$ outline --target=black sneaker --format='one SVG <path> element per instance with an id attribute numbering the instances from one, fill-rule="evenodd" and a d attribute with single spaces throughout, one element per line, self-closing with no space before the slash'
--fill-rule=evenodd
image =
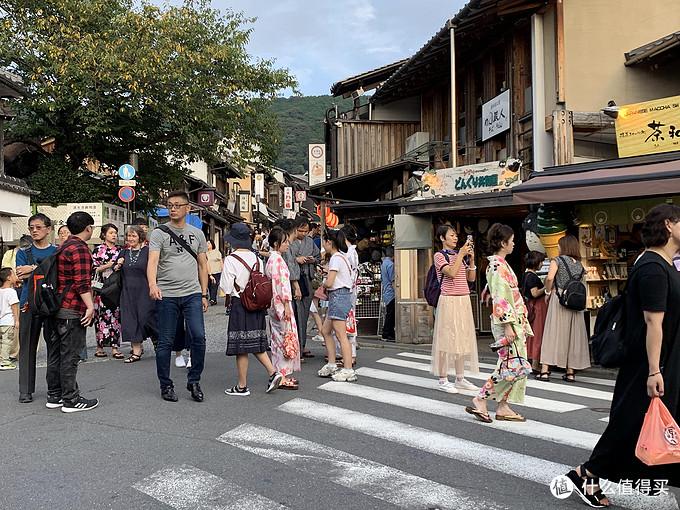
<path id="1" fill-rule="evenodd" d="M 81 396 L 77 401 L 73 402 L 64 401 L 62 406 L 61 411 L 65 413 L 73 413 L 83 411 L 88 411 L 93 409 L 97 407 L 99 403 L 98 399 L 86 399 Z"/>
<path id="2" fill-rule="evenodd" d="M 62 407 L 63 405 L 63 399 L 60 397 L 47 396 L 46 408 L 51 409 L 57 409 Z"/>
<path id="3" fill-rule="evenodd" d="M 283 378 L 282 374 L 278 372 L 276 372 L 270 376 L 267 389 L 266 388 L 266 393 L 269 393 L 273 391 L 278 388 Z"/>
<path id="4" fill-rule="evenodd" d="M 224 393 L 227 395 L 234 396 L 248 396 L 250 395 L 250 391 L 248 387 L 247 386 L 242 388 L 237 385 L 236 385 L 231 388 L 227 389 Z"/>

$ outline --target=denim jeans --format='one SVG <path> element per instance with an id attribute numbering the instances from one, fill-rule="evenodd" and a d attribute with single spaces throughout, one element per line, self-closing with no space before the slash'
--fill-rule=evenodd
<path id="1" fill-rule="evenodd" d="M 204 321 L 202 306 L 202 297 L 200 293 L 190 295 L 181 297 L 165 297 L 161 300 L 156 302 L 156 307 L 159 339 L 156 354 L 157 373 L 161 389 L 168 387 L 173 387 L 173 382 L 170 378 L 170 367 L 172 354 L 180 316 L 184 316 L 184 321 L 187 331 L 187 339 L 191 355 L 192 367 L 188 370 L 187 383 L 199 383 L 204 366 L 206 345 Z"/>

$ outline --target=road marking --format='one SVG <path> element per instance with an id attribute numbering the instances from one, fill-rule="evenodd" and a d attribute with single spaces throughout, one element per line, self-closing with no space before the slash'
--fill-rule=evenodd
<path id="1" fill-rule="evenodd" d="M 599 419 L 599 421 L 606 422 L 604 423 L 609 423 L 609 416 L 607 416 L 607 417 Z"/>
<path id="2" fill-rule="evenodd" d="M 278 409 L 291 414 L 371 436 L 437 455 L 538 483 L 544 485 L 544 490 L 548 491 L 549 484 L 554 477 L 570 470 L 569 466 L 527 455 L 470 441 L 423 428 L 304 399 L 297 398 L 280 405 Z M 610 498 L 613 504 L 633 509 L 657 510 L 664 509 L 677 509 L 678 505 L 674 495 L 651 498 L 638 494 L 631 496 L 614 496 Z"/>
<path id="3" fill-rule="evenodd" d="M 436 392 L 437 380 L 433 378 L 427 378 L 363 367 L 357 369 L 357 374 L 366 377 L 377 379 L 430 389 Z M 524 403 L 515 405 L 547 411 L 561 413 L 584 409 L 586 405 L 565 402 L 526 395 Z M 461 395 L 475 396 L 477 391 L 470 392 L 464 391 L 459 391 Z"/>
<path id="4" fill-rule="evenodd" d="M 528 379 L 526 383 L 527 387 L 537 389 L 576 396 L 607 401 L 611 401 L 613 394 L 609 392 L 571 385 L 570 386 Z M 402 359 L 390 358 L 388 357 L 377 360 L 378 363 L 429 372 L 430 368 L 429 364 L 421 363 Z M 487 373 L 483 372 L 474 374 L 466 372 L 465 377 L 469 379 L 486 380 L 491 375 L 491 371 Z"/>
<path id="5" fill-rule="evenodd" d="M 483 424 L 464 411 L 464 406 L 427 398 L 356 384 L 349 384 L 338 382 L 329 382 L 319 387 L 323 390 L 396 406 L 435 415 L 478 424 L 482 426 L 491 427 L 525 436 L 584 449 L 592 451 L 601 435 L 544 423 L 531 420 L 523 423 L 516 423 L 495 421 L 490 424 Z"/>
<path id="6" fill-rule="evenodd" d="M 222 442 L 260 456 L 308 473 L 315 477 L 322 476 L 334 483 L 406 509 L 420 509 L 430 507 L 445 509 L 464 509 L 473 508 L 496 509 L 509 508 L 481 499 L 478 491 L 469 493 L 416 476 L 336 449 L 268 428 L 250 424 L 244 424 L 217 438 Z"/>
<path id="7" fill-rule="evenodd" d="M 579 375 L 578 374 L 578 381 L 580 382 L 604 386 L 614 387 L 616 382 L 615 380 L 588 377 Z M 415 359 L 424 360 L 430 362 L 431 360 L 431 355 L 407 352 L 402 352 L 397 354 L 398 356 Z M 483 363 L 479 363 L 479 367 L 484 369 L 493 370 L 496 368 L 496 364 Z"/>
<path id="8" fill-rule="evenodd" d="M 133 485 L 135 489 L 177 510 L 203 509 L 218 510 L 286 510 L 287 507 L 212 474 L 189 465 L 180 465 L 166 468 L 159 471 Z"/>

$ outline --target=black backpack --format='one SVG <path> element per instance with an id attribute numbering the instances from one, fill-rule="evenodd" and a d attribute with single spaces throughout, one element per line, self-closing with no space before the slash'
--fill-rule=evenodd
<path id="1" fill-rule="evenodd" d="M 443 274 L 441 279 L 439 278 L 434 262 L 428 272 L 424 289 L 424 297 L 429 305 L 433 307 L 437 307 L 439 298 L 441 293 L 441 281 L 444 275 Z M 447 263 L 450 261 L 449 256 L 445 251 L 441 251 L 446 259 Z"/>
<path id="2" fill-rule="evenodd" d="M 562 292 L 558 294 L 560 304 L 568 309 L 576 311 L 582 311 L 586 310 L 587 292 L 586 287 L 582 280 L 585 273 L 585 268 L 582 269 L 581 273 L 577 276 L 573 275 L 565 259 L 561 256 L 557 258 L 562 261 L 569 277 L 569 279 L 562 289 Z"/>
<path id="3" fill-rule="evenodd" d="M 62 294 L 58 294 L 58 270 L 57 263 L 58 257 L 66 246 L 73 243 L 65 242 L 56 252 L 41 261 L 33 272 L 30 278 L 29 295 L 29 310 L 33 313 L 45 317 L 55 316 L 60 309 L 63 301 L 63 298 L 70 288 L 71 284 L 67 285 Z"/>

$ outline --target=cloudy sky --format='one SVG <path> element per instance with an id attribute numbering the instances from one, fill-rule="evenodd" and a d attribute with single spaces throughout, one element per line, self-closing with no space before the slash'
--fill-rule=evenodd
<path id="1" fill-rule="evenodd" d="M 213 0 L 213 6 L 222 9 L 230 8 L 258 18 L 251 38 L 250 51 L 254 56 L 276 59 L 279 66 L 288 68 L 297 76 L 303 95 L 329 94 L 331 84 L 342 79 L 410 56 L 426 42 L 465 4 L 464 0 Z"/>

